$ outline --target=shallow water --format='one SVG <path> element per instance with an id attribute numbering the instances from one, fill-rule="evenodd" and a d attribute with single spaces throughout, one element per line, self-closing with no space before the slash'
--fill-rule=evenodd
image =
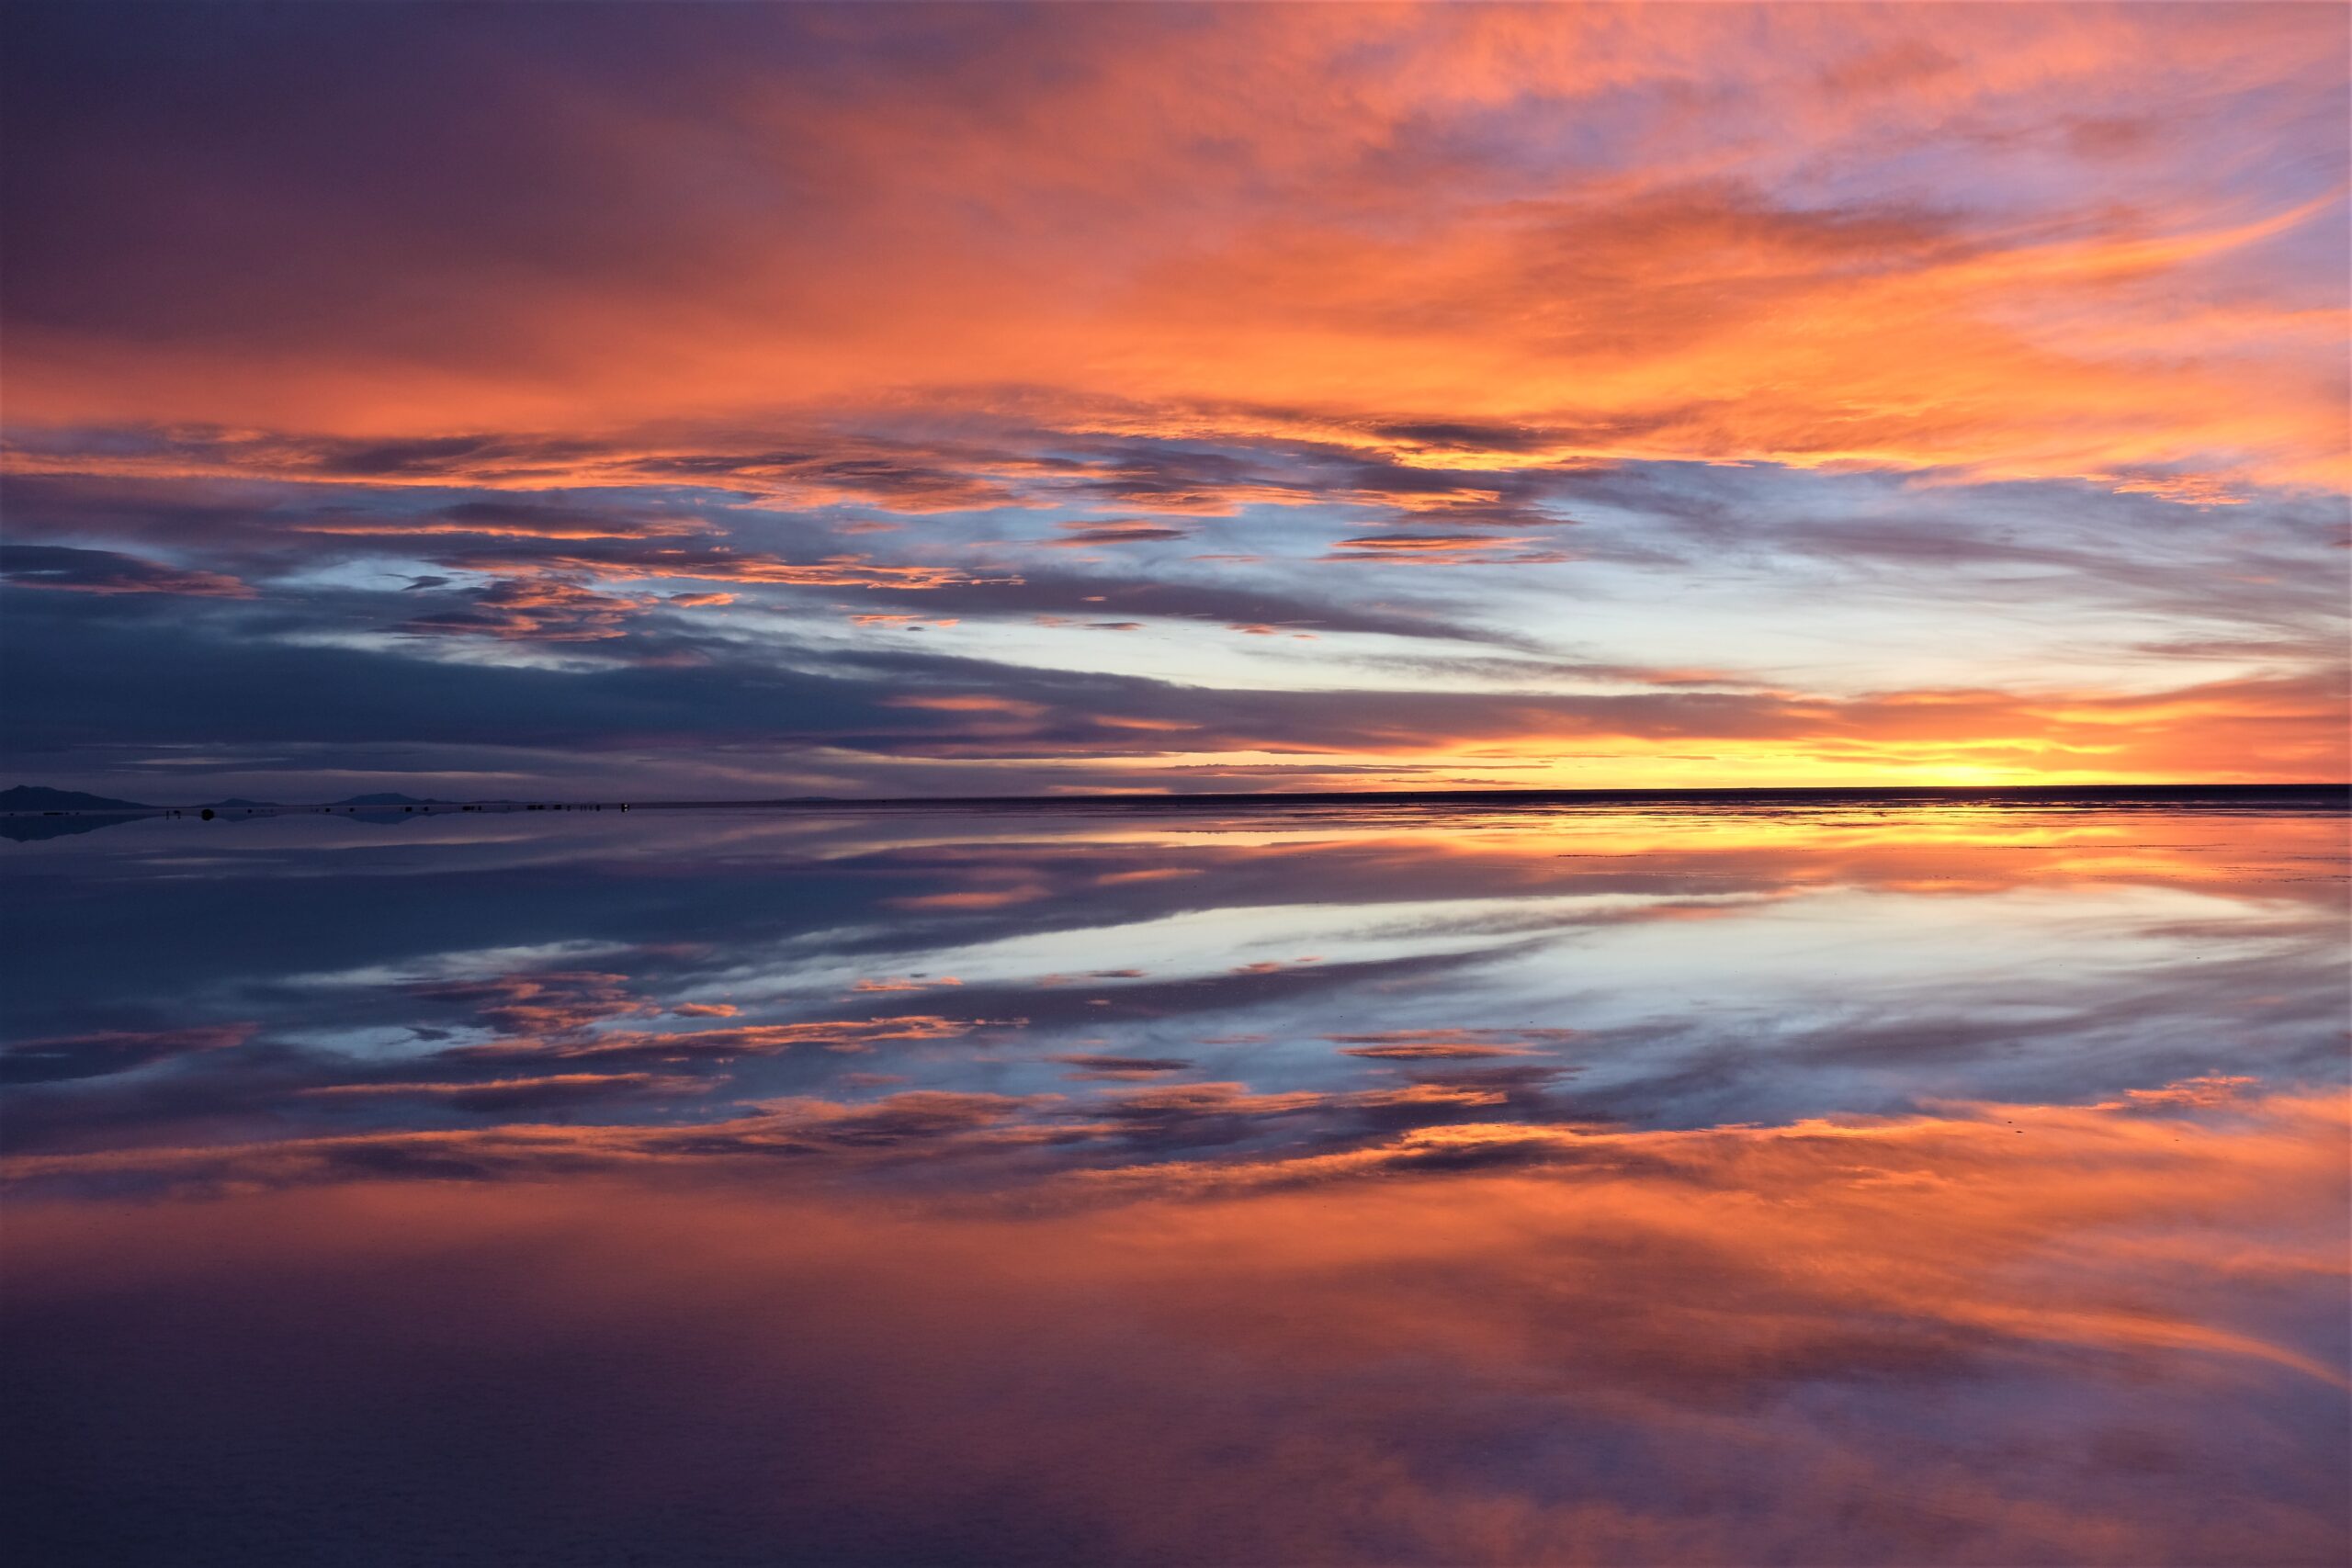
<path id="1" fill-rule="evenodd" d="M 731 811 L 141 819 L 3 846 L 15 985 L 6 998 L 11 1533 L 56 1562 L 2341 1562 L 2347 1531 L 2345 816 L 2177 802 L 2100 807 L 1815 805 L 1035 811 Z"/>

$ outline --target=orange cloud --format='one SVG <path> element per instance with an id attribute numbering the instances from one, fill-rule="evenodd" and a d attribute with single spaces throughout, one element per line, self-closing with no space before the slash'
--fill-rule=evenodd
<path id="1" fill-rule="evenodd" d="M 1011 886 L 908 896 L 887 900 L 892 908 L 919 911 L 941 911 L 993 909 L 1035 901 L 1050 896 L 1050 889 L 1043 884 L 1024 882 Z"/>
<path id="2" fill-rule="evenodd" d="M 1522 547 L 1535 542 L 1530 538 L 1472 535 L 1424 536 L 1406 535 L 1385 535 L 1337 540 L 1339 549 L 1401 553 L 1455 553 Z"/>
<path id="3" fill-rule="evenodd" d="M 665 215 L 651 235 L 582 245 L 592 214 L 559 211 L 548 231 L 419 226 L 448 249 L 358 256 L 357 266 L 421 270 L 415 310 L 375 320 L 350 288 L 274 321 L 251 305 L 317 287 L 224 230 L 166 333 L 60 312 L 13 325 L 11 404 L 28 421 L 178 423 L 453 440 L 451 430 L 609 430 L 917 400 L 1094 408 L 1100 428 L 1311 434 L 1376 446 L 1378 426 L 1414 416 L 1552 429 L 1548 458 L 1645 457 L 2086 476 L 2120 486 L 2344 483 L 2339 299 L 2278 276 L 2279 248 L 2342 220 L 2327 179 L 2222 182 L 2209 165 L 2216 139 L 2253 167 L 2292 143 L 2293 118 L 2333 90 L 2345 19 L 2326 8 L 1904 7 L 1853 14 L 1687 8 L 1643 15 L 1566 6 L 1240 10 L 1195 28 L 1147 13 L 1094 17 L 1025 40 L 1036 68 L 1015 78 L 978 41 L 800 92 L 788 19 L 705 83 L 692 124 L 649 136 L 642 107 L 544 78 L 574 157 L 600 156 L 615 197 Z M 989 505 L 1001 477 L 942 479 L 748 445 L 728 471 L 810 503 L 888 491 L 907 508 Z M 733 188 L 794 191 L 791 206 L 699 200 L 693 159 L 715 141 L 744 150 Z M 130 291 L 160 260 L 124 246 L 99 284 Z M 541 244 L 575 263 L 560 289 L 523 283 Z M 137 187 L 98 192 L 138 233 L 155 198 Z M 247 207 L 294 200 L 254 170 Z M 478 200 L 458 169 L 447 200 L 461 212 Z M 2180 104 L 2213 107 L 2191 137 Z"/>
<path id="4" fill-rule="evenodd" d="M 908 694 L 888 699 L 888 705 L 955 713 L 1002 713 L 1031 718 L 1046 711 L 1040 705 L 983 694 Z"/>

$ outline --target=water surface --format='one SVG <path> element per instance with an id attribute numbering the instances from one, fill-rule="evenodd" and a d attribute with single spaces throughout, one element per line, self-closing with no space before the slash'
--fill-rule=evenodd
<path id="1" fill-rule="evenodd" d="M 1255 809 L 832 810 L 145 818 L 4 845 L 14 985 L 5 998 L 12 1532 L 56 1562 L 2338 1563 L 2346 1549 L 2345 817 L 2327 801 L 2105 804 L 1642 803 L 1534 808 L 1343 804 Z"/>

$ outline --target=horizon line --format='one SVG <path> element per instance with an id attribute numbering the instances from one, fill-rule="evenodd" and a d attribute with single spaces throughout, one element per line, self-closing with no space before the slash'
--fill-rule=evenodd
<path id="1" fill-rule="evenodd" d="M 4 807 L 4 815 L 115 816 L 223 808 L 256 812 L 406 810 L 490 807 L 527 809 L 656 809 L 821 807 L 1146 807 L 1453 803 L 1641 802 L 1823 798 L 1910 800 L 1990 798 L 2113 800 L 2212 797 L 2265 798 L 2352 793 L 2352 781 L 2296 782 L 2115 783 L 1833 785 L 1599 786 L 1340 790 L 1189 791 L 1115 790 L 1057 794 L 858 796 L 807 795 L 713 799 L 624 799 L 614 797 L 501 796 L 463 799 L 414 796 L 390 802 L 354 801 L 156 804 L 124 801 L 105 807 Z"/>

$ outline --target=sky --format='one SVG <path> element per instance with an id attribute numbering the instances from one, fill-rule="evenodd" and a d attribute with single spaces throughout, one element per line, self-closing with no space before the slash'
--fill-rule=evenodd
<path id="1" fill-rule="evenodd" d="M 2338 6 L 17 6 L 6 7 L 0 249 L 0 677 L 7 777 L 161 802 L 356 793 L 720 798 L 1150 790 L 2341 780 L 2346 762 L 2346 12 Z"/>

